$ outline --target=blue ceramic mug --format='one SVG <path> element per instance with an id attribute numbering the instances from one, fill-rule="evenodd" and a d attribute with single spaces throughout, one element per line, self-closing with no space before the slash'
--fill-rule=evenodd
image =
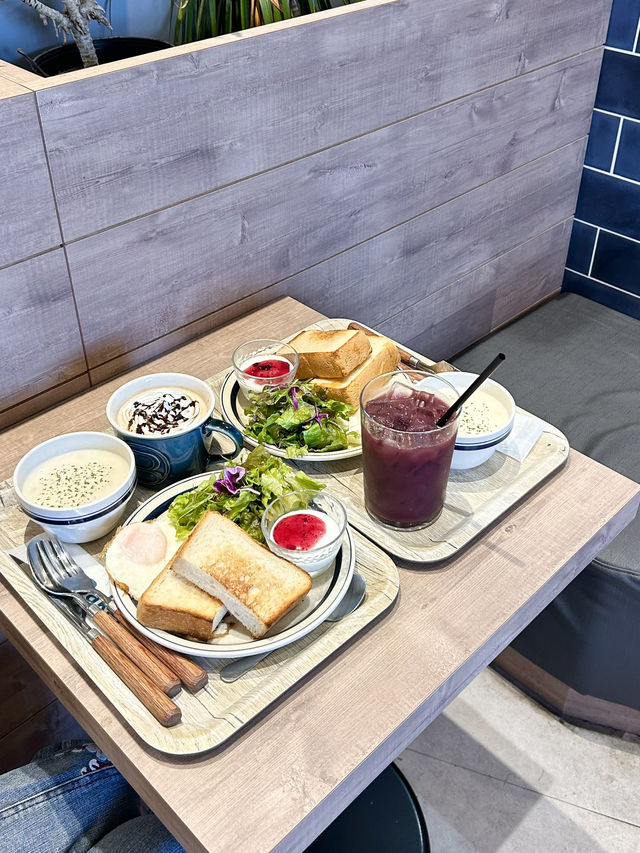
<path id="1" fill-rule="evenodd" d="M 135 456 L 138 481 L 141 485 L 155 489 L 204 471 L 209 463 L 230 459 L 237 455 L 243 446 L 243 434 L 234 426 L 212 416 L 216 396 L 208 383 L 187 374 L 175 373 L 156 373 L 133 379 L 114 392 L 109 399 L 106 410 L 107 417 L 116 435 L 128 444 Z M 215 433 L 220 433 L 232 441 L 235 449 L 229 453 L 211 453 L 204 441 Z"/>

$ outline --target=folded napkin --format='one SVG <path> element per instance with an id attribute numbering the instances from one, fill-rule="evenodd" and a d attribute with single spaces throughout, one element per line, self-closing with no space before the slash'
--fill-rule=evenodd
<path id="1" fill-rule="evenodd" d="M 95 583 L 98 589 L 105 594 L 110 594 L 109 579 L 106 571 L 98 561 L 93 557 L 80 545 L 73 543 L 63 543 L 63 547 L 80 566 L 84 571 Z M 26 545 L 22 545 L 15 548 L 7 550 L 6 553 L 15 558 L 25 563 L 28 563 L 27 550 Z"/>
<path id="2" fill-rule="evenodd" d="M 535 416 L 516 412 L 513 428 L 509 436 L 502 442 L 495 447 L 498 451 L 519 461 L 523 461 L 536 444 L 544 429 L 545 422 Z"/>

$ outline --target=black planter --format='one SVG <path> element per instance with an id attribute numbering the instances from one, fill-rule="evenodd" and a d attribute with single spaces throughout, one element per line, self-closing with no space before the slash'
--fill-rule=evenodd
<path id="1" fill-rule="evenodd" d="M 153 39 L 129 37 L 96 39 L 94 43 L 99 64 L 103 64 L 171 47 L 169 43 Z M 74 42 L 63 45 L 40 52 L 28 58 L 31 69 L 45 78 L 71 71 L 77 70 L 83 67 L 77 47 Z"/>

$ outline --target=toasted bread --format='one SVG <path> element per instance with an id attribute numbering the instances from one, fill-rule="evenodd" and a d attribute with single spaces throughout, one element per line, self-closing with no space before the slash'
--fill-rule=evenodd
<path id="1" fill-rule="evenodd" d="M 296 377 L 301 380 L 317 377 L 333 379 L 344 379 L 365 361 L 372 351 L 367 335 L 358 330 L 317 330 L 311 329 L 300 333 L 289 343 L 298 353 L 300 359 Z"/>
<path id="2" fill-rule="evenodd" d="M 184 578 L 220 600 L 229 611 L 255 637 L 260 637 L 305 595 L 311 587 L 311 579 L 308 574 L 293 564 L 275 555 L 227 518 L 213 511 L 207 511 L 179 550 L 173 562 L 173 569 Z"/>
<path id="3" fill-rule="evenodd" d="M 137 605 L 137 618 L 142 625 L 185 636 L 191 636 L 204 641 L 209 640 L 226 612 L 221 602 L 185 579 L 168 566 L 151 584 L 143 593 Z"/>
<path id="4" fill-rule="evenodd" d="M 395 369 L 399 363 L 400 359 L 396 346 L 387 338 L 380 336 L 368 336 L 372 351 L 366 361 L 346 378 L 341 380 L 323 379 L 314 379 L 313 383 L 325 389 L 330 398 L 349 404 L 356 410 L 360 407 L 360 394 L 363 388 L 370 379 Z"/>

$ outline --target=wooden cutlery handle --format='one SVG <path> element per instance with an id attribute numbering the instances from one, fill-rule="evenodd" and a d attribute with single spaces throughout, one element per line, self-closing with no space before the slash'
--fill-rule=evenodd
<path id="1" fill-rule="evenodd" d="M 163 692 L 127 657 L 106 637 L 98 635 L 90 642 L 93 648 L 139 699 L 150 712 L 163 726 L 168 727 L 175 725 L 181 720 L 181 709 Z"/>
<path id="2" fill-rule="evenodd" d="M 125 617 L 119 611 L 115 611 L 113 615 L 122 624 L 157 658 L 167 666 L 182 682 L 192 692 L 199 690 L 208 683 L 208 672 L 186 657 L 180 654 L 155 643 L 140 633 L 126 621 Z"/>
<path id="3" fill-rule="evenodd" d="M 174 696 L 180 691 L 181 687 L 180 681 L 172 671 L 153 655 L 147 649 L 133 634 L 109 613 L 105 611 L 98 611 L 92 617 L 95 623 L 148 677 L 153 683 L 169 696 Z"/>

